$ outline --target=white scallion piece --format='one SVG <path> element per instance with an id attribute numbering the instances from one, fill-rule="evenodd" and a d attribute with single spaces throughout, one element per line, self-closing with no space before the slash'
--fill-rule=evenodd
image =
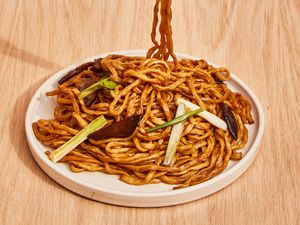
<path id="1" fill-rule="evenodd" d="M 179 143 L 180 141 L 181 136 L 184 129 L 184 127 L 185 119 L 184 121 L 173 126 L 167 148 L 166 155 L 164 160 L 164 164 L 167 165 L 171 165 Z M 176 118 L 185 114 L 185 104 L 179 102 L 175 118 Z"/>
<path id="2" fill-rule="evenodd" d="M 226 129 L 227 131 L 227 126 L 226 122 L 221 119 L 215 115 L 205 110 L 203 110 L 203 111 L 197 114 L 199 116 L 211 123 L 213 125 L 225 131 Z M 179 97 L 176 101 L 177 106 L 178 105 L 181 103 L 185 104 L 185 106 L 189 108 L 191 110 L 196 110 L 201 107 L 188 101 L 184 99 L 180 98 Z"/>

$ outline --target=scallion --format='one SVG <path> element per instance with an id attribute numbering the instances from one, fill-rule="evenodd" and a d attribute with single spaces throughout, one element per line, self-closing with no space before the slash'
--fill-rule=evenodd
<path id="1" fill-rule="evenodd" d="M 181 138 L 182 133 L 184 129 L 184 125 L 186 118 L 184 120 L 177 124 L 172 127 L 172 130 L 170 136 L 164 161 L 164 165 L 171 165 L 177 149 L 179 143 Z M 185 105 L 182 103 L 181 102 L 178 106 L 176 113 L 176 118 L 178 118 L 184 115 L 185 111 Z"/>
<path id="2" fill-rule="evenodd" d="M 57 149 L 49 154 L 50 161 L 57 162 L 66 155 L 70 152 L 81 143 L 87 139 L 88 135 L 89 135 L 94 132 L 103 127 L 107 122 L 107 121 L 103 115 L 100 116 L 94 120 L 80 131 L 72 138 Z"/>
<path id="3" fill-rule="evenodd" d="M 193 111 L 188 112 L 169 121 L 165 123 L 149 129 L 148 128 L 147 132 L 157 131 L 156 130 L 167 127 L 175 125 L 187 119 L 192 116 L 197 114 L 203 111 L 203 109 L 198 107 L 199 108 Z"/>
<path id="4" fill-rule="evenodd" d="M 78 97 L 80 99 L 82 99 L 89 95 L 98 90 L 102 87 L 109 88 L 107 89 L 113 90 L 117 85 L 118 84 L 113 81 L 111 81 L 110 82 L 109 77 L 104 77 L 106 78 L 102 78 L 101 80 L 94 84 L 90 86 L 81 92 L 80 93 Z"/>
<path id="5" fill-rule="evenodd" d="M 215 115 L 205 110 L 202 110 L 202 111 L 198 113 L 198 117 L 199 116 L 211 123 L 213 125 L 223 130 L 227 130 L 227 126 L 226 122 L 221 119 Z M 184 99 L 180 98 L 179 97 L 176 101 L 177 104 L 183 103 L 191 110 L 195 110 L 199 108 L 200 106 L 197 105 Z"/>

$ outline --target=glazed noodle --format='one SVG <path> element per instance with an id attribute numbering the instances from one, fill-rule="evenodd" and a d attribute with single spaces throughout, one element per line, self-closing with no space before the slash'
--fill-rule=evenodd
<path id="1" fill-rule="evenodd" d="M 171 1 L 157 0 L 155 6 L 153 28 L 151 36 L 154 45 L 146 55 L 150 58 L 112 55 L 85 64 L 68 73 L 55 90 L 47 93 L 48 96 L 56 96 L 57 102 L 54 112 L 54 119 L 47 120 L 41 119 L 32 124 L 36 137 L 45 145 L 55 149 L 64 144 L 92 121 L 101 115 L 108 119 L 110 124 L 138 114 L 143 116 L 134 132 L 128 137 L 113 137 L 97 140 L 90 138 L 80 144 L 59 161 L 67 162 L 73 172 L 96 171 L 119 175 L 119 179 L 129 184 L 137 185 L 150 184 L 162 182 L 175 185 L 174 189 L 182 188 L 197 184 L 214 177 L 225 169 L 230 159 L 239 160 L 242 156 L 241 150 L 248 141 L 248 132 L 245 124 L 254 123 L 251 114 L 251 104 L 239 93 L 235 93 L 230 90 L 224 81 L 230 79 L 230 72 L 225 68 L 215 68 L 203 60 L 176 59 L 172 46 L 170 22 L 171 18 Z M 184 128 L 172 165 L 163 165 L 172 126 L 150 132 L 146 130 L 174 119 L 177 107 L 176 102 L 180 97 L 199 106 L 220 118 L 224 118 L 224 105 L 229 107 L 237 126 L 236 138 L 231 134 L 230 129 L 224 130 L 218 128 L 199 116 L 189 117 L 184 123 Z M 79 95 L 86 84 L 100 79 L 105 75 L 109 75 L 109 79 L 119 84 L 111 91 L 103 88 L 92 94 L 92 103 L 89 98 L 79 99 Z M 161 40 L 159 45 L 155 39 L 155 31 L 157 24 L 157 14 L 160 6 L 162 10 L 160 28 Z M 173 56 L 174 61 L 164 61 Z"/>
<path id="2" fill-rule="evenodd" d="M 171 0 L 156 0 L 156 2 L 154 8 L 154 13 L 153 22 L 152 26 L 151 39 L 154 45 L 147 53 L 147 58 L 153 56 L 154 58 L 168 60 L 170 55 L 171 55 L 175 63 L 176 63 L 177 59 L 176 56 L 173 51 L 172 29 L 171 26 L 172 13 L 171 6 Z M 156 31 L 158 23 L 158 16 L 159 6 L 161 6 L 160 12 L 161 14 L 161 20 L 159 30 L 161 38 L 160 43 L 160 45 L 156 40 Z"/>

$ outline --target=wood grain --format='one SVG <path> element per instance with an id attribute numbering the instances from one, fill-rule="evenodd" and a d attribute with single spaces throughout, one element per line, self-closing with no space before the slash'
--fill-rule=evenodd
<path id="1" fill-rule="evenodd" d="M 0 191 L 1 195 L 0 208 L 0 224 L 121 224 L 125 225 L 150 224 L 176 224 L 181 225 L 204 224 L 300 224 L 300 156 L 299 152 L 300 142 L 300 102 L 299 98 L 300 54 L 300 2 L 296 0 L 278 1 L 280 0 L 223 1 L 173 0 L 173 15 L 174 45 L 176 51 L 204 58 L 219 65 L 225 65 L 247 83 L 255 92 L 264 106 L 266 121 L 266 128 L 258 156 L 248 171 L 231 185 L 215 194 L 197 201 L 172 207 L 142 209 L 113 206 L 89 200 L 72 193 L 51 180 L 37 165 L 30 154 L 24 131 L 24 118 L 26 109 L 32 95 L 47 78 L 59 70 L 83 58 L 103 52 L 132 49 L 148 49 L 150 45 L 150 32 L 154 0 L 150 1 L 141 0 L 65 1 L 36 1 L 0 0 L 0 135 Z"/>

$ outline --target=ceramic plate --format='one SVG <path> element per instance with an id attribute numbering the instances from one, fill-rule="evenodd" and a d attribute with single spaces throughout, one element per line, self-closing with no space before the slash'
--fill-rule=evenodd
<path id="1" fill-rule="evenodd" d="M 57 81 L 68 71 L 84 63 L 107 55 L 112 53 L 108 53 L 94 56 L 70 66 L 58 72 L 48 79 L 36 92 L 32 98 L 27 110 L 25 123 L 27 139 L 33 156 L 36 161 L 42 169 L 46 173 L 57 182 L 68 189 L 81 195 L 91 199 L 107 203 L 126 206 L 143 207 L 158 207 L 179 204 L 199 199 L 220 190 L 234 181 L 248 168 L 253 161 L 257 153 L 262 136 L 264 125 L 264 119 L 263 110 L 260 103 L 255 95 L 248 86 L 233 74 L 230 80 L 226 82 L 231 90 L 240 92 L 250 100 L 252 107 L 252 113 L 255 123 L 249 126 L 247 125 L 249 132 L 249 140 L 243 151 L 243 158 L 239 161 L 231 161 L 225 170 L 215 177 L 203 183 L 182 189 L 172 190 L 173 186 L 162 183 L 137 186 L 127 184 L 118 180 L 118 176 L 105 174 L 100 172 L 88 172 L 74 173 L 70 171 L 68 165 L 61 163 L 54 163 L 50 161 L 44 153 L 48 148 L 42 145 L 36 138 L 32 130 L 31 124 L 41 118 L 53 118 L 53 110 L 56 104 L 55 98 L 46 97 L 45 93 L 52 90 L 57 87 Z M 146 51 L 142 50 L 129 50 L 131 51 L 113 52 L 115 54 L 119 54 L 131 56 L 145 56 Z M 178 54 L 178 58 L 197 59 L 188 55 Z"/>

